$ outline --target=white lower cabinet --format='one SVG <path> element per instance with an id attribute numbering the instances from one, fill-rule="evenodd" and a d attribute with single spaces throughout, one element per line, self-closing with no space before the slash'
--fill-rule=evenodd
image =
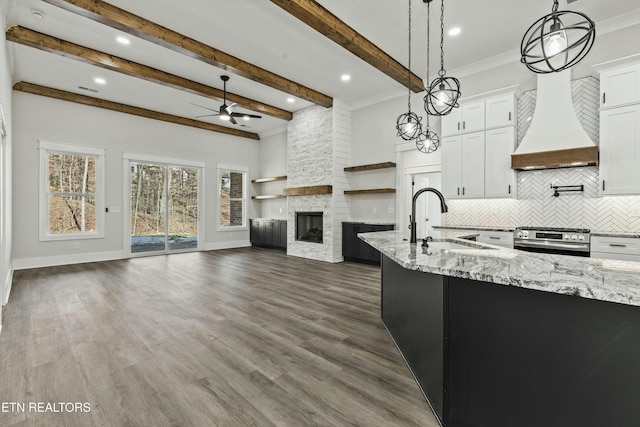
<path id="1" fill-rule="evenodd" d="M 450 199 L 469 198 L 484 198 L 485 160 L 485 133 L 482 131 L 458 136 L 443 138 L 442 142 L 443 158 L 442 162 L 443 190 L 445 197 Z"/>
<path id="2" fill-rule="evenodd" d="M 489 231 L 480 231 L 477 238 L 477 242 L 490 244 L 509 248 L 513 249 L 513 232 Z"/>
<path id="3" fill-rule="evenodd" d="M 615 260 L 640 262 L 640 239 L 636 238 L 620 237 L 591 236 L 591 258 L 611 259 Z"/>

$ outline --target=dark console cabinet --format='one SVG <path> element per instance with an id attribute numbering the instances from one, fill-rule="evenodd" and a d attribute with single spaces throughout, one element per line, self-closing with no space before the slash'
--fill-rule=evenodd
<path id="1" fill-rule="evenodd" d="M 282 249 L 286 250 L 287 246 L 287 220 L 267 219 L 257 218 L 255 219 L 250 219 L 250 240 L 253 246 L 257 246 Z"/>
<path id="2" fill-rule="evenodd" d="M 356 222 L 343 222 L 343 234 L 342 247 L 343 257 L 345 261 L 349 261 L 380 265 L 380 253 L 372 247 L 357 237 L 357 233 L 362 233 L 394 230 L 395 226 L 392 224 L 371 224 Z"/>

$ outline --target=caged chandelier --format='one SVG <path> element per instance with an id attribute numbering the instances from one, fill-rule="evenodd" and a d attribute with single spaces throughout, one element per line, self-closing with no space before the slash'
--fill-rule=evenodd
<path id="1" fill-rule="evenodd" d="M 453 77 L 446 77 L 446 72 L 444 68 L 444 0 L 441 0 L 441 17 L 440 21 L 441 27 L 440 50 L 440 63 L 441 67 L 438 73 L 438 77 L 432 81 L 427 89 L 427 94 L 424 98 L 424 107 L 428 115 L 443 116 L 449 114 L 453 109 L 459 107 L 458 100 L 461 94 L 459 80 Z"/>
<path id="2" fill-rule="evenodd" d="M 422 132 L 422 126 L 421 122 L 422 118 L 415 113 L 411 111 L 411 0 L 409 0 L 408 13 L 408 47 L 409 45 L 408 55 L 408 112 L 404 113 L 397 117 L 396 130 L 397 128 L 397 136 L 400 136 L 403 140 L 410 141 L 418 137 Z"/>
<path id="3" fill-rule="evenodd" d="M 571 67 L 581 61 L 589 52 L 595 40 L 595 23 L 588 17 L 580 12 L 564 11 L 558 11 L 558 0 L 554 0 L 552 12 L 536 21 L 526 32 L 521 43 L 521 62 L 525 64 L 527 68 L 536 73 L 543 74 L 558 72 Z"/>

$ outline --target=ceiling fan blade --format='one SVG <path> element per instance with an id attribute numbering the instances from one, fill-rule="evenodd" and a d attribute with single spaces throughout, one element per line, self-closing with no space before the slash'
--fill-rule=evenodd
<path id="1" fill-rule="evenodd" d="M 252 114 L 240 113 L 235 112 L 230 114 L 233 117 L 246 117 L 259 119 L 263 117 L 261 116 Z"/>
<path id="2" fill-rule="evenodd" d="M 191 103 L 192 105 L 200 107 L 208 110 L 217 112 L 217 110 L 204 106 L 198 104 L 192 103 Z"/>
<path id="3" fill-rule="evenodd" d="M 230 122 L 234 124 L 235 125 L 239 123 L 231 116 L 230 118 Z"/>
<path id="4" fill-rule="evenodd" d="M 214 113 L 216 114 L 211 114 L 203 115 L 195 116 L 195 118 L 210 117 L 214 116 L 218 116 L 220 114 Z"/>
<path id="5" fill-rule="evenodd" d="M 229 111 L 230 110 L 236 106 L 238 104 L 234 102 L 235 103 L 230 104 L 228 107 Z"/>

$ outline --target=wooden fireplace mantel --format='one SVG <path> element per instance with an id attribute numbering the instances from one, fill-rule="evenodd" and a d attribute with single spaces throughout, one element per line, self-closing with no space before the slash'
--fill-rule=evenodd
<path id="1" fill-rule="evenodd" d="M 317 195 L 332 194 L 332 185 L 321 185 L 317 186 L 312 186 L 298 187 L 284 188 L 283 194 L 287 196 L 296 196 Z"/>

